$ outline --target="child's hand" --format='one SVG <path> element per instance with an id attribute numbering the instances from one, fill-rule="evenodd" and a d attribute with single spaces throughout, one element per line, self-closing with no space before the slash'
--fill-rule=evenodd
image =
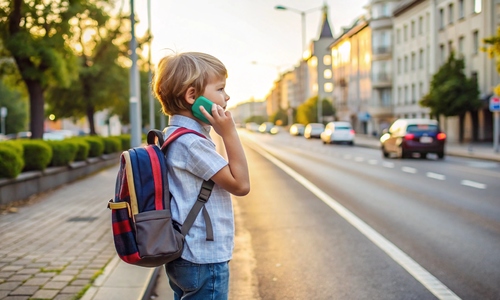
<path id="1" fill-rule="evenodd" d="M 200 106 L 200 110 L 202 113 L 209 121 L 214 129 L 219 135 L 223 136 L 230 133 L 235 132 L 235 126 L 234 121 L 230 112 L 225 110 L 220 106 L 214 103 L 211 110 L 212 116 L 207 112 L 203 106 Z"/>

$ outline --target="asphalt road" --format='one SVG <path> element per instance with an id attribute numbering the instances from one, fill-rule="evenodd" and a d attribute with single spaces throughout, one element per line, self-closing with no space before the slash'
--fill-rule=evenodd
<path id="1" fill-rule="evenodd" d="M 255 262 L 251 271 L 256 287 L 247 299 L 443 299 L 500 299 L 500 294 L 500 197 L 500 167 L 498 163 L 447 156 L 444 160 L 426 159 L 383 159 L 379 150 L 339 145 L 324 145 L 318 140 L 310 140 L 281 133 L 275 136 L 256 133 L 242 133 L 250 166 L 252 190 L 249 195 L 236 201 L 245 230 L 249 233 L 248 243 Z M 239 259 L 235 256 L 234 265 L 238 266 Z"/>

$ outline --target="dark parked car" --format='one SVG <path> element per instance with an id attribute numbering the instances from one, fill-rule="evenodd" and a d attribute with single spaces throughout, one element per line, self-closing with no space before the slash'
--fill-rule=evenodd
<path id="1" fill-rule="evenodd" d="M 413 153 L 419 153 L 421 158 L 426 158 L 428 153 L 435 153 L 440 159 L 444 158 L 444 151 L 446 138 L 446 134 L 440 130 L 438 121 L 429 119 L 398 119 L 390 126 L 388 130 L 384 130 L 384 134 L 380 138 L 382 152 L 384 157 L 388 157 L 393 152 L 397 157 L 406 158 L 412 157 Z"/>

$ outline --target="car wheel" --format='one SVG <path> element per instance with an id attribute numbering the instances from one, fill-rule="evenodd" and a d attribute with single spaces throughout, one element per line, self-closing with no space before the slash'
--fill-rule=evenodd
<path id="1" fill-rule="evenodd" d="M 426 159 L 427 157 L 427 153 L 421 153 L 420 156 L 421 159 Z"/>
<path id="2" fill-rule="evenodd" d="M 382 151 L 383 157 L 388 158 L 389 157 L 389 153 L 387 152 L 383 146 L 382 147 Z"/>
<path id="3" fill-rule="evenodd" d="M 437 155 L 439 159 L 443 159 L 445 155 L 444 156 L 444 152 L 438 152 Z"/>
<path id="4" fill-rule="evenodd" d="M 350 146 L 353 146 L 354 144 L 353 140 L 352 142 L 351 140 L 349 143 Z"/>
<path id="5" fill-rule="evenodd" d="M 408 152 L 401 148 L 401 153 L 400 157 L 401 159 L 408 158 L 411 156 L 411 153 Z"/>

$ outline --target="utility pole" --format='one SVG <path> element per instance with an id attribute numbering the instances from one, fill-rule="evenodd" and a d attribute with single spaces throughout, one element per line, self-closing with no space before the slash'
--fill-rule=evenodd
<path id="1" fill-rule="evenodd" d="M 141 145 L 141 126 L 142 122 L 141 107 L 141 99 L 139 86 L 140 86 L 139 78 L 139 74 L 137 64 L 137 55 L 136 50 L 137 46 L 135 36 L 135 27 L 134 4 L 134 0 L 130 0 L 130 4 L 131 38 L 130 47 L 132 64 L 130 72 L 130 96 L 129 100 L 130 108 L 130 115 L 131 137 L 131 147 L 137 147 Z"/>
<path id="2" fill-rule="evenodd" d="M 152 80 L 152 74 L 151 55 L 152 36 L 151 26 L 151 0 L 148 0 L 148 31 L 150 40 L 148 48 L 148 77 L 150 84 Z M 150 127 L 151 129 L 155 128 L 155 106 L 154 99 L 152 94 L 152 90 L 153 89 L 149 88 L 149 94 L 148 92 L 149 100 L 149 119 Z"/>

